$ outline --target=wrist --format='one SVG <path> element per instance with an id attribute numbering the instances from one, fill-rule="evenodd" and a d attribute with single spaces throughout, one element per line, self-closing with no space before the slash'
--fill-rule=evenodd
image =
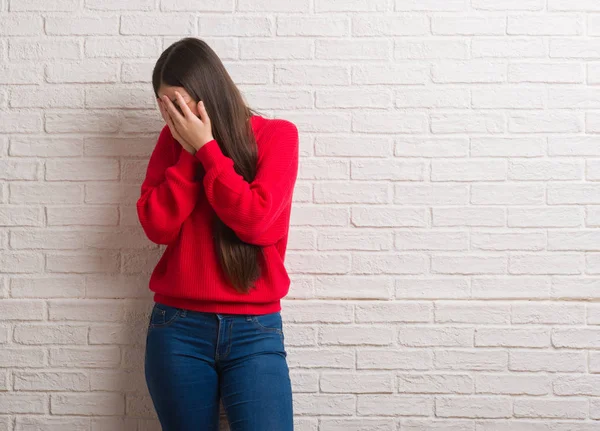
<path id="1" fill-rule="evenodd" d="M 212 135 L 207 138 L 205 138 L 201 140 L 199 145 L 197 145 L 194 147 L 195 151 L 197 151 L 199 150 L 210 141 L 214 140 L 214 138 Z"/>

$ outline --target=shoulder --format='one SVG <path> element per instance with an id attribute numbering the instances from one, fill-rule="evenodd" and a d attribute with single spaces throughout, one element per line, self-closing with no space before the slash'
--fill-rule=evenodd
<path id="1" fill-rule="evenodd" d="M 274 118 L 272 119 L 264 118 L 263 132 L 266 141 L 270 142 L 275 140 L 281 142 L 282 140 L 291 141 L 292 145 L 297 145 L 298 137 L 299 134 L 297 126 L 292 122 L 288 120 L 280 118 Z"/>

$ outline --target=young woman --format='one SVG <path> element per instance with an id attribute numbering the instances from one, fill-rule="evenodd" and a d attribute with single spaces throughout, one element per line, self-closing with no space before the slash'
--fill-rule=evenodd
<path id="1" fill-rule="evenodd" d="M 148 239 L 167 246 L 151 277 L 149 287 L 154 293 L 154 304 L 148 324 L 145 361 L 146 382 L 163 431 L 218 431 L 220 400 L 232 431 L 287 431 L 293 429 L 292 394 L 280 310 L 280 299 L 287 294 L 290 280 L 284 266 L 293 191 L 298 171 L 298 131 L 294 124 L 282 119 L 267 119 L 248 107 L 217 55 L 207 44 L 197 38 L 184 38 L 169 46 L 158 59 L 152 77 L 154 91 L 166 125 L 162 130 L 150 159 L 137 207 L 139 219 Z"/>

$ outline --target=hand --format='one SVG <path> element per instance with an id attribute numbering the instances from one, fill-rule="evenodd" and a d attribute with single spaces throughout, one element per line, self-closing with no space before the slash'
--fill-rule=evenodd
<path id="1" fill-rule="evenodd" d="M 197 106 L 200 117 L 195 116 L 183 99 L 180 93 L 176 91 L 175 93 L 179 106 L 183 113 L 183 115 L 177 110 L 169 98 L 165 94 L 162 99 L 168 114 L 176 132 L 187 145 L 197 151 L 203 146 L 214 138 L 212 134 L 211 123 L 207 113 L 203 102 L 199 101 Z"/>
<path id="2" fill-rule="evenodd" d="M 165 122 L 166 122 L 173 137 L 183 148 L 185 150 L 192 154 L 194 154 L 196 150 L 192 147 L 187 144 L 179 134 L 173 124 L 173 121 L 170 115 L 167 111 L 165 106 L 163 100 L 159 98 L 158 101 L 160 111 L 163 118 Z"/>

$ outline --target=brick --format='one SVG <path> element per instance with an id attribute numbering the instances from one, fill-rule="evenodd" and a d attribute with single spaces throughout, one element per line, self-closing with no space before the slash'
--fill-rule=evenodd
<path id="1" fill-rule="evenodd" d="M 23 14 L 13 13 L 15 14 L 6 15 L 0 18 L 0 35 L 5 36 L 36 36 L 43 33 L 43 17 L 29 14 Z"/>
<path id="2" fill-rule="evenodd" d="M 196 25 L 194 16 L 184 15 L 164 14 L 160 16 L 142 15 L 122 15 L 120 18 L 120 34 L 125 35 L 171 35 L 184 36 L 194 34 Z"/>
<path id="3" fill-rule="evenodd" d="M 472 249 L 489 250 L 493 251 L 506 250 L 544 250 L 546 243 L 546 236 L 541 232 L 525 232 L 521 231 L 520 233 L 513 233 L 509 232 L 503 233 L 499 232 L 495 233 L 484 233 L 474 232 L 471 237 L 471 245 Z"/>
<path id="4" fill-rule="evenodd" d="M 11 38 L 9 42 L 9 48 L 8 55 L 10 60 L 35 60 L 58 59 L 79 59 L 81 56 L 80 52 L 81 50 L 79 40 L 67 40 L 59 38 L 51 38 L 41 39 L 29 38 L 25 39 Z"/>
<path id="5" fill-rule="evenodd" d="M 480 226 L 493 227 L 504 226 L 506 218 L 505 210 L 501 208 L 491 207 L 463 208 L 433 208 L 433 226 L 439 227 L 444 226 Z"/>
<path id="6" fill-rule="evenodd" d="M 283 3 L 276 0 L 238 0 L 236 9 L 239 11 L 248 12 L 309 12 L 309 0 L 302 0 L 292 3 Z"/>
<path id="7" fill-rule="evenodd" d="M 20 324 L 15 326 L 13 336 L 16 342 L 29 345 L 60 344 L 73 345 L 87 344 L 88 332 L 87 326 L 54 325 L 26 324 Z"/>
<path id="8" fill-rule="evenodd" d="M 416 89 L 403 89 L 395 92 L 395 106 L 403 108 L 415 107 L 420 108 L 466 108 L 470 106 L 470 98 L 469 91 L 465 89 L 456 89 L 430 90 L 418 88 Z"/>
<path id="9" fill-rule="evenodd" d="M 315 296 L 318 298 L 329 298 L 333 299 L 342 297 L 360 299 L 389 299 L 392 295 L 392 280 L 387 278 L 375 277 L 358 277 L 354 275 L 352 276 L 320 276 L 315 279 Z"/>
<path id="10" fill-rule="evenodd" d="M 544 18 L 533 16 L 509 16 L 507 24 L 507 34 L 512 35 L 549 35 L 553 36 L 562 35 L 576 35 L 581 34 L 583 26 L 580 17 L 576 16 L 562 16 L 545 16 Z"/>
<path id="11" fill-rule="evenodd" d="M 290 222 L 291 226 L 305 226 L 309 225 L 314 226 L 348 226 L 349 213 L 348 209 L 332 206 L 320 205 L 316 206 L 312 205 L 296 205 L 292 210 L 291 218 Z"/>
<path id="12" fill-rule="evenodd" d="M 427 184 L 412 184 L 408 185 L 402 184 L 395 184 L 394 191 L 394 203 L 398 204 L 417 205 L 466 205 L 468 201 L 468 189 L 466 185 Z"/>
<path id="13" fill-rule="evenodd" d="M 415 65 L 414 62 L 396 62 L 392 65 L 379 64 L 376 68 L 371 66 L 357 65 L 352 67 L 352 83 L 356 84 L 367 85 L 389 84 L 391 85 L 414 84 L 424 84 L 428 78 L 429 73 L 427 68 L 421 65 Z"/>
<path id="14" fill-rule="evenodd" d="M 427 117 L 423 114 L 385 113 L 387 114 L 377 113 L 363 112 L 359 115 L 354 115 L 352 119 L 352 130 L 356 132 L 379 133 L 424 133 L 427 127 Z"/>
<path id="15" fill-rule="evenodd" d="M 10 367 L 45 367 L 45 353 L 44 349 L 31 347 L 11 347 L 3 346 L 0 350 L 0 366 L 5 368 Z"/>
<path id="16" fill-rule="evenodd" d="M 112 206 L 90 205 L 84 206 L 62 206 L 58 207 L 46 206 L 46 212 L 47 220 L 49 226 L 114 226 L 118 224 L 118 208 Z"/>
<path id="17" fill-rule="evenodd" d="M 150 0 L 136 0 L 125 3 L 121 2 L 117 0 L 85 0 L 85 8 L 93 10 L 133 10 L 148 11 L 154 9 L 154 2 Z"/>
<path id="18" fill-rule="evenodd" d="M 507 78 L 507 66 L 503 63 L 486 60 L 474 59 L 473 60 L 457 61 L 441 60 L 433 64 L 432 69 L 432 81 L 436 83 L 465 83 L 469 84 L 476 83 L 497 83 L 506 82 Z"/>
<path id="19" fill-rule="evenodd" d="M 157 41 L 148 38 L 124 37 L 117 38 L 115 37 L 91 37 L 86 39 L 85 44 L 85 55 L 92 58 L 96 57 L 109 58 L 130 58 L 153 57 L 158 56 L 160 52 L 160 48 Z"/>
<path id="20" fill-rule="evenodd" d="M 456 114 L 452 113 L 434 114 L 431 114 L 431 130 L 433 134 L 444 133 L 502 133 L 505 129 L 505 119 L 503 114 L 496 113 L 484 114 L 486 113 L 466 114 L 458 113 Z"/>
<path id="21" fill-rule="evenodd" d="M 351 137 L 323 136 L 318 136 L 315 141 L 315 155 L 320 156 L 335 156 L 380 157 L 392 156 L 392 142 L 390 138 L 386 138 L 374 139 L 366 145 L 364 138 Z"/>
<path id="22" fill-rule="evenodd" d="M 583 126 L 582 121 L 579 115 L 570 112 L 552 111 L 547 111 L 551 113 L 530 112 L 516 113 L 509 114 L 508 123 L 508 128 L 509 132 L 522 133 L 552 133 L 579 132 L 583 130 Z"/>
<path id="23" fill-rule="evenodd" d="M 395 155 L 401 157 L 463 157 L 467 155 L 469 150 L 469 144 L 468 139 L 455 137 L 451 138 L 428 137 L 424 138 L 419 138 L 403 137 L 395 141 Z"/>
<path id="24" fill-rule="evenodd" d="M 477 374 L 475 377 L 475 392 L 478 393 L 498 395 L 548 395 L 551 391 L 551 377 L 544 375 L 539 375 L 533 374 L 529 375 L 521 373 L 516 374 Z"/>
<path id="25" fill-rule="evenodd" d="M 433 399 L 423 396 L 389 395 L 372 395 L 358 395 L 357 404 L 357 412 L 359 415 L 372 416 L 392 415 L 393 416 L 403 415 L 416 416 L 430 416 L 433 411 Z"/>
<path id="26" fill-rule="evenodd" d="M 410 15 L 405 16 L 397 15 L 388 17 L 384 16 L 368 15 L 357 15 L 352 18 L 352 32 L 353 36 L 396 36 L 419 35 L 426 35 L 429 31 L 429 22 L 426 16 Z"/>
<path id="27" fill-rule="evenodd" d="M 107 393 L 66 394 L 52 394 L 50 401 L 50 411 L 54 414 L 104 415 L 115 415 L 124 414 L 125 408 L 123 394 L 107 392 Z"/>
<path id="28" fill-rule="evenodd" d="M 23 136 L 21 137 L 16 136 L 11 138 L 10 142 L 9 153 L 12 156 L 53 158 L 58 157 L 72 157 L 81 156 L 82 152 L 83 142 L 82 138 L 64 137 L 60 138 L 38 137 Z"/>
<path id="29" fill-rule="evenodd" d="M 508 65 L 508 78 L 509 82 L 524 83 L 524 82 L 537 83 L 579 83 L 583 82 L 584 76 L 584 71 L 582 65 L 578 64 L 560 63 L 521 63 L 515 62 Z"/>
<path id="30" fill-rule="evenodd" d="M 359 12 L 382 11 L 387 11 L 389 2 L 385 0 L 349 0 L 342 3 L 335 0 L 315 0 L 315 12 Z"/>
<path id="31" fill-rule="evenodd" d="M 553 38 L 550 42 L 550 47 L 549 54 L 550 58 L 569 58 L 594 59 L 600 57 L 600 41 L 594 40 L 593 39 L 584 41 L 570 38 Z"/>
<path id="32" fill-rule="evenodd" d="M 544 107 L 546 96 L 546 92 L 539 89 L 528 89 L 513 87 L 504 87 L 503 85 L 502 89 L 495 88 L 481 89 L 472 89 L 472 106 L 475 108 L 486 109 L 490 108 L 495 109 L 499 108 L 516 109 L 540 109 Z"/>
<path id="33" fill-rule="evenodd" d="M 473 392 L 473 378 L 465 374 L 414 374 L 402 373 L 398 375 L 398 390 L 400 393 L 439 394 L 468 394 Z"/>
<path id="34" fill-rule="evenodd" d="M 341 16 L 320 16 L 310 17 L 305 14 L 300 16 L 277 16 L 277 23 L 276 34 L 282 36 L 321 36 L 325 37 L 334 36 L 346 36 L 350 34 L 350 21 L 347 17 Z M 231 30 L 227 30 L 227 33 L 231 33 Z"/>
<path id="35" fill-rule="evenodd" d="M 45 371 L 16 371 L 14 374 L 14 389 L 20 391 L 85 391 L 89 390 L 89 381 L 88 377 L 85 373 L 79 372 Z"/>
<path id="36" fill-rule="evenodd" d="M 587 417 L 588 407 L 588 402 L 584 399 L 542 399 L 514 398 L 514 413 L 515 417 L 541 418 L 570 419 L 583 419 Z"/>
<path id="37" fill-rule="evenodd" d="M 110 83 L 118 81 L 119 67 L 118 62 L 113 62 L 102 60 L 86 59 L 79 62 L 63 62 L 46 65 L 46 79 L 51 83 Z"/>
<path id="38" fill-rule="evenodd" d="M 43 212 L 40 208 L 33 206 L 24 206 L 0 205 L 0 226 L 6 227 L 25 226 L 42 226 L 42 216 Z"/>
<path id="39" fill-rule="evenodd" d="M 506 0 L 501 3 L 499 3 L 493 0 L 473 0 L 472 4 L 475 9 L 490 10 L 506 10 L 510 11 L 519 10 L 523 10 L 534 11 L 543 9 L 545 3 L 544 0 Z"/>
<path id="40" fill-rule="evenodd" d="M 396 279 L 396 298 L 419 299 L 439 299 L 466 298 L 470 297 L 470 290 L 469 286 L 464 278 L 454 278 L 420 279 Z"/>
<path id="41" fill-rule="evenodd" d="M 543 185 L 537 184 L 513 184 L 500 183 L 496 184 L 474 184 L 471 188 L 471 202 L 476 205 L 496 205 L 500 204 L 511 205 L 539 205 L 543 204 L 545 198 Z"/>
<path id="42" fill-rule="evenodd" d="M 353 414 L 355 410 L 356 400 L 353 395 L 326 395 L 304 394 L 298 394 L 294 400 L 294 411 L 297 411 L 301 415 L 328 415 L 335 411 L 339 415 L 349 415 Z"/>
<path id="43" fill-rule="evenodd" d="M 389 347 L 384 349 L 359 349 L 356 354 L 357 360 L 356 369 L 377 369 L 420 370 L 432 369 L 432 355 L 430 351 L 422 349 L 407 349 L 403 350 L 391 349 Z"/>
<path id="44" fill-rule="evenodd" d="M 0 393 L 0 413 L 5 414 L 42 414 L 46 412 L 47 401 L 48 397 L 44 394 L 23 394 L 7 392 L 3 393 Z"/>
<path id="45" fill-rule="evenodd" d="M 432 307 L 430 303 L 426 302 L 408 301 L 405 302 L 379 303 L 360 305 L 356 305 L 356 318 L 357 322 L 427 322 L 431 321 L 432 311 Z"/>
<path id="46" fill-rule="evenodd" d="M 516 329 L 510 328 L 477 328 L 475 331 L 475 346 L 480 347 L 549 347 L 550 343 L 550 333 L 549 329 L 541 328 L 520 328 Z"/>
<path id="47" fill-rule="evenodd" d="M 393 341 L 395 332 L 393 328 L 377 327 L 372 325 L 366 326 L 334 326 L 321 328 L 319 335 L 319 345 L 360 345 L 369 346 L 390 345 Z"/>
<path id="48" fill-rule="evenodd" d="M 322 392 L 341 393 L 393 393 L 392 382 L 393 382 L 392 375 L 388 373 L 361 373 L 360 375 L 344 373 L 322 373 L 320 380 L 320 388 Z"/>
<path id="49" fill-rule="evenodd" d="M 363 89 L 349 90 L 331 90 L 323 91 L 317 90 L 315 105 L 318 108 L 383 108 L 391 106 L 391 97 L 388 91 L 376 91 L 372 89 L 364 90 Z M 312 96 L 304 98 L 307 100 L 306 106 L 301 106 L 308 108 L 313 106 Z M 287 92 L 291 97 L 294 97 L 294 93 Z"/>
<path id="50" fill-rule="evenodd" d="M 42 128 L 42 120 L 39 114 L 26 112 L 4 112 L 0 114 L 0 133 L 32 133 L 41 132 Z"/>
<path id="51" fill-rule="evenodd" d="M 317 203 L 328 203 L 332 204 L 351 203 L 385 204 L 389 202 L 390 191 L 387 184 L 378 182 L 356 182 L 328 181 L 315 184 L 314 195 L 314 201 Z"/>
<path id="52" fill-rule="evenodd" d="M 596 328 L 579 328 L 575 329 L 571 328 L 566 328 L 564 329 L 554 329 L 552 335 L 552 343 L 555 347 L 572 348 L 596 348 L 600 347 L 600 330 Z"/>
<path id="53" fill-rule="evenodd" d="M 584 352 L 553 351 L 525 350 L 510 350 L 510 357 L 509 368 L 511 371 L 548 372 L 583 372 L 586 368 L 586 357 Z"/>
<path id="54" fill-rule="evenodd" d="M 436 301 L 434 310 L 436 323 L 461 323 L 494 324 L 506 324 L 510 322 L 510 304 L 506 303 L 494 304 L 487 303 L 483 301 L 470 301 L 467 303 L 460 301 Z"/>
<path id="55" fill-rule="evenodd" d="M 433 160 L 431 166 L 431 181 L 497 181 L 506 179 L 506 164 L 504 161 L 496 160 L 487 161 L 477 160 L 472 161 L 458 160 Z"/>
<path id="56" fill-rule="evenodd" d="M 548 9 L 555 11 L 600 11 L 600 5 L 592 0 L 548 0 Z"/>
<path id="57" fill-rule="evenodd" d="M 556 378 L 553 383 L 554 394 L 559 395 L 574 395 L 591 396 L 595 397 L 599 396 L 599 383 L 600 376 L 580 375 L 564 375 Z"/>
<path id="58" fill-rule="evenodd" d="M 361 253 L 354 253 L 352 257 L 352 272 L 358 274 L 421 274 L 425 272 L 427 264 L 425 256 L 418 254 Z"/>
<path id="59" fill-rule="evenodd" d="M 512 324 L 560 324 L 564 325 L 585 324 L 585 309 L 583 304 L 535 303 L 528 303 L 522 304 L 518 303 L 512 305 Z"/>
<path id="60" fill-rule="evenodd" d="M 64 347 L 50 348 L 50 365 L 57 367 L 94 368 L 103 368 L 107 367 L 111 368 L 119 365 L 121 358 L 120 349 L 114 346 L 91 346 L 89 347 Z"/>
<path id="61" fill-rule="evenodd" d="M 43 267 L 43 256 L 35 252 L 5 252 L 0 255 L 0 272 L 9 273 L 24 273 L 41 272 Z"/>
<path id="62" fill-rule="evenodd" d="M 419 60 L 444 58 L 451 59 L 467 59 L 469 56 L 469 51 L 467 41 L 463 39 L 443 39 L 407 39 L 397 40 L 394 47 L 394 58 L 398 60 L 407 59 L 421 59 Z"/>
<path id="63" fill-rule="evenodd" d="M 78 9 L 80 2 L 77 0 L 11 0 L 10 5 L 10 12 L 25 11 L 50 11 L 55 12 L 60 11 L 69 12 Z"/>
<path id="64" fill-rule="evenodd" d="M 15 424 L 15 431 L 90 431 L 90 422 L 89 418 L 75 418 L 61 417 L 53 418 L 49 417 L 23 416 L 17 416 Z"/>
<path id="65" fill-rule="evenodd" d="M 234 4 L 233 0 L 161 0 L 161 11 L 192 11 L 196 12 L 201 10 L 207 12 L 232 12 L 234 8 Z M 148 2 L 153 5 L 155 2 Z"/>
<path id="66" fill-rule="evenodd" d="M 389 250 L 392 248 L 393 238 L 383 232 L 375 232 L 363 231 L 357 232 L 354 230 L 335 231 L 331 230 L 326 233 L 319 234 L 317 248 L 320 250 L 372 250 L 376 251 L 381 250 Z"/>
<path id="67" fill-rule="evenodd" d="M 390 58 L 391 48 L 390 41 L 384 39 L 378 40 L 370 40 L 350 41 L 339 39 L 316 39 L 316 45 L 315 58 L 320 59 L 360 60 L 384 60 Z"/>
<path id="68" fill-rule="evenodd" d="M 274 69 L 274 82 L 281 84 L 300 84 L 307 85 L 311 84 L 322 85 L 347 85 L 350 81 L 350 73 L 348 67 L 341 65 L 314 65 L 306 64 L 303 68 L 298 68 L 294 65 L 284 66 L 278 62 Z M 249 70 L 249 65 L 244 65 L 243 72 L 240 69 L 239 77 L 234 81 L 239 82 L 243 79 L 242 75 L 247 77 L 252 69 Z M 229 73 L 233 76 L 237 76 L 236 70 L 233 66 L 227 66 Z M 250 83 L 267 83 L 258 78 L 256 82 Z M 264 76 L 268 73 L 264 71 Z"/>
<path id="69" fill-rule="evenodd" d="M 547 188 L 547 195 L 548 203 L 553 205 L 556 204 L 595 204 L 600 203 L 600 191 L 596 185 L 592 184 L 554 184 L 550 183 Z"/>
<path id="70" fill-rule="evenodd" d="M 311 58 L 312 52 L 312 41 L 307 39 L 285 38 L 279 38 L 276 43 L 269 39 L 254 39 L 246 38 L 240 41 L 240 59 L 263 60 L 294 60 L 307 59 Z"/>
<path id="71" fill-rule="evenodd" d="M 48 16 L 45 20 L 45 25 L 46 33 L 50 35 L 63 35 L 67 36 L 74 35 L 116 35 L 119 31 L 119 20 L 118 16 L 68 16 Z"/>
<path id="72" fill-rule="evenodd" d="M 504 17 L 486 16 L 432 16 L 431 23 L 432 33 L 435 35 L 504 35 L 506 30 L 506 21 Z"/>
<path id="73" fill-rule="evenodd" d="M 485 371 L 505 370 L 508 362 L 508 352 L 500 350 L 488 350 L 484 349 L 470 350 L 460 350 L 446 349 L 435 352 L 434 364 L 436 369 L 447 370 L 462 370 Z"/>
<path id="74" fill-rule="evenodd" d="M 434 12 L 449 11 L 449 12 L 466 10 L 468 7 L 468 0 L 449 0 L 442 3 L 435 0 L 395 0 L 395 10 L 400 11 L 432 11 Z"/>
<path id="75" fill-rule="evenodd" d="M 405 325 L 398 329 L 398 344 L 402 346 L 411 347 L 469 347 L 473 346 L 473 329 L 469 328 L 442 326 L 438 327 L 416 326 L 409 326 Z"/>
<path id="76" fill-rule="evenodd" d="M 485 397 L 481 396 L 475 397 L 458 396 L 456 397 L 438 397 L 435 401 L 435 414 L 439 417 L 497 418 L 506 418 L 512 416 L 512 406 L 510 398 L 498 396 L 494 397 Z"/>
<path id="77" fill-rule="evenodd" d="M 45 307 L 43 301 L 37 300 L 6 299 L 5 299 L 1 299 L 0 302 L 0 312 L 3 316 L 3 320 L 43 320 L 46 315 Z"/>
<path id="78" fill-rule="evenodd" d="M 298 350 L 292 349 L 286 349 L 290 354 L 288 361 L 290 368 L 305 368 L 350 369 L 354 369 L 355 359 L 354 349 L 335 348 L 303 348 Z"/>
<path id="79" fill-rule="evenodd" d="M 425 232 L 403 231 L 398 231 L 395 235 L 395 248 L 401 250 L 468 250 L 468 236 L 466 232 L 451 232 L 439 231 Z"/>

